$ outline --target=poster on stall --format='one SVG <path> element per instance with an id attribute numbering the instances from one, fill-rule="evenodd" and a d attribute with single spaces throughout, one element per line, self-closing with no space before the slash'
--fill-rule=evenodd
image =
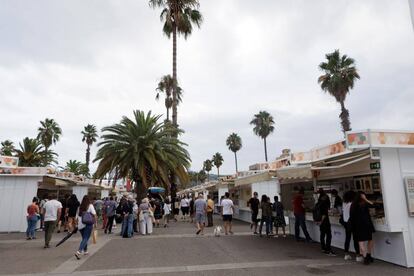
<path id="1" fill-rule="evenodd" d="M 414 216 L 414 177 L 406 177 L 405 180 L 405 188 L 407 201 L 407 205 L 408 211 L 410 216 Z"/>
<path id="2" fill-rule="evenodd" d="M 19 159 L 17 157 L 5 156 L 0 156 L 0 168 L 17 168 Z"/>

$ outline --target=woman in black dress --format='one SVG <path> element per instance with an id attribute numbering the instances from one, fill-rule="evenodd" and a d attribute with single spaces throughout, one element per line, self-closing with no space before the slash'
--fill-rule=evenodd
<path id="1" fill-rule="evenodd" d="M 278 237 L 278 231 L 279 227 L 282 228 L 283 233 L 283 237 L 286 237 L 285 228 L 286 224 L 284 214 L 284 208 L 282 204 L 279 200 L 278 196 L 274 196 L 273 212 L 275 213 L 275 218 L 274 225 L 276 229 L 276 236 L 274 237 Z"/>
<path id="2" fill-rule="evenodd" d="M 350 218 L 355 235 L 359 243 L 360 253 L 364 258 L 364 264 L 368 264 L 374 262 L 371 253 L 373 248 L 373 244 L 372 235 L 375 231 L 370 215 L 369 208 L 373 208 L 373 203 L 367 199 L 364 192 L 359 192 L 356 197 L 351 207 Z"/>

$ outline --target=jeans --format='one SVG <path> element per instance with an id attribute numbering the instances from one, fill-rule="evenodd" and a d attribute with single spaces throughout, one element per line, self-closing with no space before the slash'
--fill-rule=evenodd
<path id="1" fill-rule="evenodd" d="M 45 245 L 48 246 L 49 246 L 50 241 L 54 232 L 57 223 L 55 222 L 57 221 L 46 221 L 44 222 L 45 240 Z"/>
<path id="2" fill-rule="evenodd" d="M 112 231 L 113 223 L 115 218 L 115 214 L 114 216 L 110 216 L 108 217 L 108 221 L 107 221 L 105 229 L 105 233 L 107 232 L 111 233 Z"/>
<path id="3" fill-rule="evenodd" d="M 271 220 L 271 216 L 262 216 L 261 223 L 260 221 L 259 233 L 261 236 L 262 232 L 262 228 L 264 223 L 266 223 L 266 235 L 269 235 L 271 230 L 271 224 L 272 224 Z"/>
<path id="4" fill-rule="evenodd" d="M 127 227 L 128 233 L 128 237 L 132 237 L 134 232 L 133 224 L 134 220 L 134 216 L 133 214 L 129 214 L 128 217 L 128 229 Z"/>
<path id="5" fill-rule="evenodd" d="M 37 215 L 33 215 L 33 216 L 27 218 L 28 228 L 27 226 L 26 235 L 29 238 L 35 238 L 35 234 L 36 226 L 38 219 Z"/>
<path id="6" fill-rule="evenodd" d="M 132 237 L 133 233 L 133 215 L 131 214 L 127 215 L 124 215 L 123 224 L 122 222 L 121 236 L 128 237 L 128 238 Z"/>
<path id="7" fill-rule="evenodd" d="M 93 228 L 93 224 L 89 224 L 91 225 L 85 225 L 85 227 L 84 228 L 79 230 L 81 234 L 82 238 L 79 248 L 78 252 L 85 252 L 87 251 L 87 247 L 89 239 L 91 235 Z"/>
<path id="8" fill-rule="evenodd" d="M 356 239 L 354 234 L 353 233 L 351 225 L 349 222 L 345 222 L 344 227 L 345 227 L 346 235 L 345 243 L 344 248 L 345 253 L 349 253 L 350 242 L 352 235 L 354 239 L 353 240 L 354 248 L 357 255 L 359 255 L 360 254 L 359 249 L 359 245 L 357 240 Z"/>
<path id="9" fill-rule="evenodd" d="M 308 233 L 305 221 L 305 215 L 303 214 L 295 214 L 295 239 L 298 240 L 300 239 L 300 228 L 298 227 L 301 227 L 304 234 L 306 238 L 306 240 L 311 240 L 309 233 Z"/>
<path id="10" fill-rule="evenodd" d="M 322 222 L 320 226 L 320 237 L 321 247 L 323 251 L 331 251 L 331 239 L 332 241 L 331 225 L 329 219 L 330 218 L 325 218 Z"/>

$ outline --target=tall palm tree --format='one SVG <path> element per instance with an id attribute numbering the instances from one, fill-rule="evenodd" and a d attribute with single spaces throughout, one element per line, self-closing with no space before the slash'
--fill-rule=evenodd
<path id="1" fill-rule="evenodd" d="M 185 148 L 186 144 L 171 135 L 171 128 L 165 127 L 163 122 L 158 122 L 160 117 L 152 115 L 150 111 L 146 114 L 141 111 L 134 111 L 134 115 L 132 119 L 124 116 L 120 123 L 103 128 L 102 141 L 98 144 L 99 148 L 95 161 L 100 161 L 96 173 L 96 178 L 102 178 L 116 167 L 119 178 L 129 178 L 133 180 L 137 194 L 139 199 L 146 194 L 146 188 L 152 185 L 162 185 L 168 188 L 171 184 L 170 177 L 171 173 L 178 177 L 181 183 L 187 183 L 189 179 L 187 172 L 191 162 L 189 154 Z"/>
<path id="2" fill-rule="evenodd" d="M 88 175 L 89 171 L 87 167 L 86 168 L 86 164 L 76 160 L 69 160 L 66 164 L 65 170 L 66 170 L 75 174 L 76 175 Z"/>
<path id="3" fill-rule="evenodd" d="M 212 169 L 213 165 L 211 160 L 209 159 L 208 159 L 204 161 L 203 164 L 203 170 L 207 172 L 207 181 L 209 181 L 209 174 Z"/>
<path id="4" fill-rule="evenodd" d="M 354 83 L 356 79 L 360 79 L 360 77 L 355 66 L 355 60 L 345 55 L 341 55 L 338 49 L 331 53 L 326 54 L 327 61 L 320 63 L 319 68 L 325 73 L 318 78 L 318 82 L 323 90 L 333 96 L 337 102 L 341 104 L 341 112 L 339 116 L 341 120 L 342 131 L 344 132 L 351 130 L 351 125 L 349 117 L 349 111 L 345 107 L 345 103 L 346 97 L 350 90 L 354 87 Z"/>
<path id="5" fill-rule="evenodd" d="M 226 144 L 231 151 L 233 152 L 235 157 L 236 173 L 238 172 L 237 152 L 238 151 L 242 148 L 242 141 L 239 135 L 235 133 L 231 133 L 233 134 L 230 134 L 226 141 Z"/>
<path id="6" fill-rule="evenodd" d="M 222 165 L 224 160 L 223 159 L 222 155 L 218 152 L 217 153 L 213 155 L 212 160 L 212 161 L 214 165 L 215 167 L 216 165 L 218 177 L 219 180 L 219 169 L 221 165 Z"/>
<path id="7" fill-rule="evenodd" d="M 91 124 L 89 124 L 83 128 L 85 129 L 80 133 L 83 135 L 82 142 L 86 142 L 87 146 L 86 153 L 86 162 L 85 164 L 88 169 L 89 169 L 90 156 L 90 148 L 94 142 L 96 142 L 98 136 L 96 126 Z"/>
<path id="8" fill-rule="evenodd" d="M 161 21 L 164 22 L 163 29 L 164 34 L 169 38 L 170 38 L 172 34 L 173 42 L 173 79 L 177 85 L 177 34 L 183 35 L 185 39 L 192 33 L 194 23 L 199 29 L 203 20 L 201 13 L 197 10 L 199 7 L 199 0 L 149 0 L 150 6 L 154 8 L 163 8 L 160 17 Z M 178 94 L 177 87 L 176 84 L 173 88 L 172 119 L 174 126 L 178 126 L 177 120 L 177 116 Z"/>
<path id="9" fill-rule="evenodd" d="M 39 140 L 26 137 L 25 139 L 24 137 L 23 144 L 19 142 L 19 149 L 16 149 L 16 155 L 19 159 L 19 166 L 26 167 L 38 167 L 42 166 L 44 159 L 44 150 L 42 145 L 40 141 Z"/>
<path id="10" fill-rule="evenodd" d="M 58 141 L 62 133 L 62 131 L 58 124 L 54 119 L 50 119 L 46 118 L 45 121 L 40 121 L 41 127 L 38 128 L 38 135 L 37 137 L 44 147 L 45 154 L 44 161 L 43 165 L 45 166 L 49 165 L 49 162 L 47 158 L 50 146 Z"/>
<path id="11" fill-rule="evenodd" d="M 13 142 L 9 140 L 6 140 L 2 142 L 1 143 L 0 155 L 11 156 L 12 156 L 15 150 Z"/>
<path id="12" fill-rule="evenodd" d="M 177 92 L 177 97 L 178 101 L 177 106 L 181 101 L 182 103 L 182 90 L 170 75 L 166 75 L 161 78 L 161 79 L 156 89 L 157 93 L 156 96 L 156 100 L 159 100 L 160 96 L 161 93 L 165 93 L 165 102 L 167 121 L 169 121 L 169 112 L 173 104 L 173 98 L 172 96 L 174 87 L 176 86 Z"/>
<path id="13" fill-rule="evenodd" d="M 274 121 L 273 116 L 272 116 L 266 111 L 260 111 L 259 113 L 254 115 L 254 117 L 250 123 L 250 124 L 254 126 L 253 130 L 255 134 L 264 140 L 265 161 L 267 162 L 268 161 L 267 150 L 267 142 L 266 140 L 269 134 L 271 134 L 274 130 Z"/>

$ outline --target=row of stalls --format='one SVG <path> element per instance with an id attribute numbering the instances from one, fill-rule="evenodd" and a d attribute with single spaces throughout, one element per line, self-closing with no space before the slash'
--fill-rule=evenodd
<path id="1" fill-rule="evenodd" d="M 318 198 L 317 190 L 321 188 L 330 196 L 332 205 L 334 201 L 332 191 L 336 190 L 341 197 L 349 190 L 365 192 L 368 199 L 374 203 L 371 214 L 376 231 L 374 235 L 374 256 L 379 259 L 406 267 L 414 267 L 414 132 L 406 131 L 386 131 L 364 130 L 365 131 L 347 132 L 345 139 L 329 145 L 315 148 L 308 151 L 291 153 L 286 149 L 274 162 L 251 165 L 248 171 L 240 172 L 230 181 L 220 181 L 198 189 L 217 195 L 215 198 L 218 205 L 221 195 L 228 191 L 235 204 L 235 218 L 245 221 L 250 222 L 251 213 L 247 203 L 255 191 L 259 194 L 259 198 L 264 194 L 271 198 L 272 203 L 275 195 L 279 196 L 285 208 L 286 220 L 292 233 L 294 233 L 294 218 L 292 210 L 292 199 L 300 188 L 304 189 L 307 228 L 313 240 L 319 241 L 319 226 L 314 223 L 311 212 Z M 337 247 L 343 248 L 345 237 L 345 230 L 339 223 L 340 213 L 336 208 L 331 208 L 330 219 L 332 226 L 332 244 Z"/>
<path id="2" fill-rule="evenodd" d="M 56 198 L 61 198 L 66 195 L 75 194 L 80 201 L 84 195 L 88 195 L 92 198 L 102 198 L 107 197 L 109 193 L 114 192 L 112 188 L 105 180 L 101 181 L 96 181 L 79 176 L 66 172 L 55 172 L 52 168 L 38 167 L 17 167 L 18 162 L 15 157 L 0 156 L 0 210 L 4 210 L 0 214 L 0 232 L 25 232 L 27 227 L 26 214 L 27 206 L 31 203 L 33 198 L 36 197 L 43 199 L 47 194 L 52 195 Z"/>

